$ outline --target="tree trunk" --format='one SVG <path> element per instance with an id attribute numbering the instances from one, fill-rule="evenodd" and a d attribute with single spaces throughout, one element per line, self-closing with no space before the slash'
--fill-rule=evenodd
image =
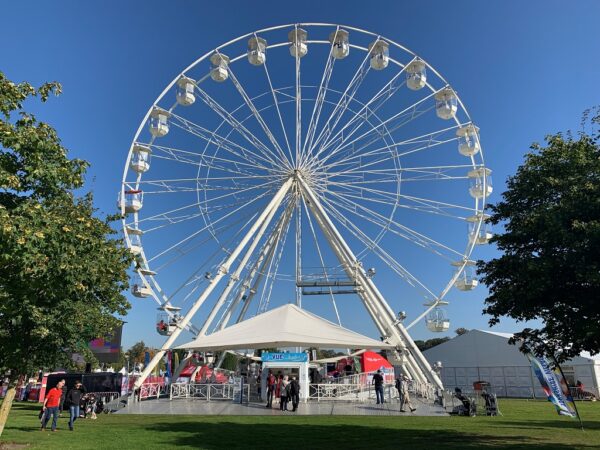
<path id="1" fill-rule="evenodd" d="M 9 384 L 6 395 L 0 407 L 0 437 L 1 437 L 10 411 L 12 406 L 16 391 L 17 380 L 15 379 L 9 381 Z"/>

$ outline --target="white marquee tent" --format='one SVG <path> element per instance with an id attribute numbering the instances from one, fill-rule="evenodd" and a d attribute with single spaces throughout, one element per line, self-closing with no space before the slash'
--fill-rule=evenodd
<path id="1" fill-rule="evenodd" d="M 543 398 L 544 394 L 538 381 L 533 373 L 528 359 L 514 346 L 507 343 L 512 334 L 477 330 L 471 331 L 425 351 L 424 356 L 432 364 L 438 361 L 442 363 L 442 380 L 445 387 L 451 389 L 457 387 L 468 391 L 473 389 L 473 383 L 477 381 L 488 381 L 498 396 L 519 397 L 535 397 Z M 581 355 L 560 365 L 570 385 L 574 385 L 578 379 L 584 384 L 586 390 L 598 395 L 598 389 L 600 385 L 600 354 L 592 357 L 588 354 Z"/>
<path id="2" fill-rule="evenodd" d="M 292 304 L 287 304 L 236 324 L 206 336 L 201 336 L 193 341 L 176 347 L 182 349 L 217 350 L 249 349 L 299 347 L 340 348 L 365 348 L 370 349 L 393 348 L 393 346 L 362 335 L 337 325 Z"/>

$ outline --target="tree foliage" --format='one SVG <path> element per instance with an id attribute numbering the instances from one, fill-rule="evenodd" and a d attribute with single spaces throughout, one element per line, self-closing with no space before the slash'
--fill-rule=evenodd
<path id="1" fill-rule="evenodd" d="M 447 337 L 444 337 L 440 338 L 433 338 L 428 340 L 422 341 L 424 340 L 414 340 L 415 344 L 420 351 L 424 351 L 430 348 L 434 347 L 450 340 L 451 339 Z"/>
<path id="2" fill-rule="evenodd" d="M 585 349 L 593 354 L 600 352 L 600 206 L 600 139 L 593 127 L 600 121 L 598 115 L 591 120 L 592 133 L 581 132 L 576 136 L 558 133 L 547 137 L 545 146 L 534 144 L 516 174 L 508 179 L 508 188 L 499 203 L 491 206 L 492 213 L 489 223 L 504 225 L 504 232 L 496 235 L 491 242 L 496 244 L 503 255 L 488 262 L 478 262 L 479 273 L 491 292 L 485 303 L 484 313 L 491 315 L 490 325 L 497 324 L 504 315 L 520 321 L 540 319 L 543 323 L 540 328 L 526 328 L 514 336 L 513 342 L 520 341 L 522 349 L 529 348 L 538 354 L 555 355 L 561 360 L 577 355 Z"/>
<path id="3" fill-rule="evenodd" d="M 69 158 L 54 129 L 23 110 L 23 104 L 26 99 L 37 96 L 45 103 L 51 93 L 60 94 L 59 83 L 48 83 L 37 89 L 26 83 L 15 84 L 0 73 L 0 354 L 0 369 L 10 370 L 13 375 L 32 373 L 41 368 L 68 367 L 71 363 L 71 353 L 77 353 L 89 356 L 88 342 L 111 331 L 119 322 L 114 316 L 126 314 L 129 305 L 122 293 L 128 286 L 127 268 L 132 260 L 121 240 L 115 238 L 110 223 L 116 217 L 96 218 L 92 195 L 75 196 L 73 190 L 83 187 L 87 161 Z"/>
<path id="4" fill-rule="evenodd" d="M 469 330 L 465 328 L 461 327 L 460 327 L 456 329 L 455 332 L 457 336 L 460 336 L 469 332 Z"/>

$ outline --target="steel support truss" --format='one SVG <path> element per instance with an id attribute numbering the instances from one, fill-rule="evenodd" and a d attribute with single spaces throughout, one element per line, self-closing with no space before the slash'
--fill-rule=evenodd
<path id="1" fill-rule="evenodd" d="M 235 249 L 221 266 L 206 288 L 181 321 L 178 328 L 165 342 L 135 383 L 135 389 L 139 388 L 164 355 L 167 350 L 171 349 L 175 341 L 223 277 L 228 274 L 232 265 L 248 244 L 253 239 L 237 268 L 230 276 L 228 282 L 201 329 L 200 336 L 205 335 L 235 285 L 285 197 L 292 191 L 302 196 L 346 274 L 356 287 L 358 295 L 385 341 L 395 346 L 391 360 L 402 366 L 406 373 L 419 382 L 428 383 L 437 388 L 443 388 L 441 381 L 422 354 L 406 330 L 375 285 L 372 279 L 368 278 L 356 257 L 335 226 L 319 200 L 318 196 L 299 171 L 294 171 L 293 175 L 288 178 L 274 196 L 268 205 Z M 288 208 L 260 253 L 255 265 L 242 284 L 242 291 L 246 291 L 250 286 L 250 281 L 256 274 L 258 267 L 271 258 L 275 245 L 275 236 L 280 233 L 284 223 L 289 222 L 292 209 Z M 226 326 L 232 313 L 241 300 L 243 293 L 238 293 L 237 297 L 226 308 L 221 322 L 216 328 L 221 329 Z M 237 322 L 241 321 L 249 303 L 247 298 Z M 262 275 L 255 280 L 253 287 L 255 292 Z"/>

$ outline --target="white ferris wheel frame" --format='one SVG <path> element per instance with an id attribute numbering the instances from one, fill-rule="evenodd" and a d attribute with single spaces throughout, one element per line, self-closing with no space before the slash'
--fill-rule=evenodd
<path id="1" fill-rule="evenodd" d="M 317 121 L 311 120 L 304 143 L 301 136 L 302 128 L 300 109 L 302 105 L 300 74 L 300 56 L 296 55 L 296 76 L 295 95 L 296 109 L 295 158 L 286 135 L 287 147 L 290 157 L 288 161 L 284 150 L 268 130 L 267 124 L 264 129 L 278 154 L 270 151 L 267 158 L 278 158 L 282 165 L 293 172 L 286 180 L 238 245 L 231 253 L 180 322 L 176 330 L 168 338 L 136 382 L 136 389 L 140 386 L 184 329 L 198 335 L 205 335 L 247 263 L 287 193 L 295 188 L 302 199 L 309 199 L 303 206 L 311 212 L 329 244 L 349 278 L 353 279 L 361 288 L 358 295 L 378 329 L 388 342 L 396 346 L 395 358 L 402 363 L 408 373 L 416 380 L 442 388 L 442 383 L 439 377 L 416 347 L 407 331 L 441 303 L 463 271 L 476 244 L 475 240 L 470 240 L 461 259 L 462 263 L 440 294 L 435 295 L 431 305 L 406 327 L 398 319 L 372 280 L 358 267 L 359 261 L 335 226 L 313 189 L 304 178 L 302 173 L 290 165 L 299 162 L 309 163 L 304 158 L 308 157 L 314 148 L 313 143 L 322 140 L 322 133 L 315 137 Z M 123 199 L 126 189 L 139 189 L 142 173 L 137 174 L 135 184 L 127 181 L 134 145 L 147 124 L 153 110 L 167 93 L 171 91 L 179 79 L 212 55 L 233 44 L 248 38 L 272 31 L 305 27 L 323 27 L 353 31 L 384 40 L 390 45 L 413 57 L 406 65 L 390 56 L 388 61 L 402 69 L 395 76 L 400 76 L 407 65 L 417 59 L 423 62 L 428 70 L 444 83 L 444 88 L 450 84 L 430 65 L 411 51 L 394 41 L 371 32 L 350 26 L 325 23 L 300 23 L 281 25 L 260 30 L 237 37 L 206 53 L 187 67 L 173 79 L 151 105 L 136 132 L 129 151 L 123 174 L 121 193 Z M 227 285 L 201 329 L 197 329 L 190 321 L 223 277 L 228 274 L 234 262 L 242 253 L 248 242 L 249 246 L 237 267 L 230 276 Z M 140 267 L 148 269 L 142 273 L 137 271 L 144 284 L 151 287 L 153 299 L 162 307 L 168 306 L 171 301 L 160 287 L 154 273 L 149 270 L 147 259 L 142 247 Z M 259 283 L 262 275 L 259 265 L 271 257 L 275 247 L 272 243 L 264 247 L 251 273 L 259 275 L 255 283 Z M 244 98 L 245 105 L 252 111 L 251 115 L 260 120 L 260 111 L 253 106 L 253 98 L 248 97 L 232 72 L 231 79 Z M 480 233 L 486 201 L 484 197 L 474 199 L 475 205 L 474 209 L 482 217 L 474 225 L 474 233 Z M 241 292 L 225 313 L 225 319 L 218 324 L 220 330 L 225 327 L 234 308 L 242 298 Z M 471 123 L 471 117 L 457 94 L 457 102 L 468 120 L 462 123 L 454 116 L 455 128 Z M 127 246 L 131 248 L 131 240 L 126 223 L 125 202 L 121 206 L 124 236 Z M 479 151 L 480 164 L 476 164 L 473 156 L 469 157 L 472 169 L 485 168 L 482 149 Z M 283 229 L 283 223 L 290 220 L 294 208 L 289 208 L 273 236 Z M 424 100 L 430 98 L 442 89 L 435 89 L 427 80 L 426 87 L 432 92 Z M 328 41 L 306 39 L 306 44 L 320 44 L 333 45 Z M 269 49 L 291 45 L 287 40 L 279 43 L 268 45 Z M 350 43 L 349 47 L 365 52 L 369 56 L 369 49 Z M 280 108 L 270 78 L 269 83 L 275 100 L 274 107 Z M 196 88 L 211 75 L 207 74 L 195 82 Z M 244 53 L 231 59 L 230 64 L 246 57 Z M 138 224 L 138 211 L 133 213 L 133 224 Z M 484 175 L 483 182 L 484 193 L 489 179 Z M 168 112 L 172 114 L 178 103 L 174 103 Z M 354 92 L 344 107 L 349 108 Z M 375 127 L 385 126 L 389 118 Z M 324 141 L 331 146 L 330 135 Z M 339 101 L 346 96 L 350 84 Z M 313 163 L 323 149 L 313 157 Z M 324 95 L 316 101 L 324 102 Z M 243 121 L 234 120 L 243 127 Z M 225 121 L 225 117 L 213 135 Z M 150 146 L 155 141 L 152 136 Z M 324 71 L 323 78 L 329 75 Z M 237 320 L 243 317 L 244 310 Z M 332 59 L 330 51 L 328 62 Z M 476 136 L 478 146 L 480 137 Z"/>

